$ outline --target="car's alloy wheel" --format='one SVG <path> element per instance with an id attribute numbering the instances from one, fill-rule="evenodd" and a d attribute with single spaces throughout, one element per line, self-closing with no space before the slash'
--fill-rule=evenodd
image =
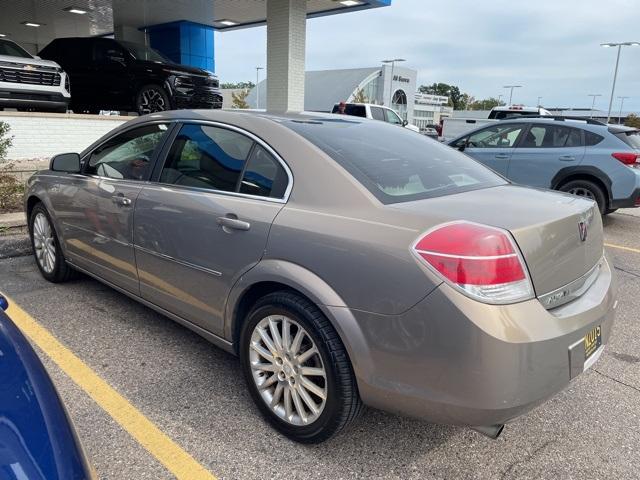
<path id="1" fill-rule="evenodd" d="M 570 181 L 559 187 L 559 190 L 578 196 L 580 196 L 595 201 L 601 214 L 605 214 L 607 209 L 607 203 L 605 193 L 598 185 L 591 181 L 579 179 Z"/>
<path id="2" fill-rule="evenodd" d="M 244 319 L 239 340 L 239 353 L 243 371 L 251 395 L 259 410 L 274 428 L 293 440 L 306 443 L 318 443 L 330 438 L 345 428 L 359 416 L 363 409 L 353 369 L 345 347 L 332 324 L 317 306 L 294 292 L 277 290 L 258 299 Z"/>
<path id="3" fill-rule="evenodd" d="M 322 413 L 326 404 L 327 394 L 326 372 L 318 349 L 310 335 L 299 323 L 284 315 L 271 315 L 262 319 L 253 329 L 249 354 L 253 380 L 263 400 L 273 413 L 286 422 L 295 425 L 306 425 L 314 422 Z"/>
<path id="4" fill-rule="evenodd" d="M 52 282 L 62 282 L 67 280 L 74 276 L 75 272 L 67 263 L 62 250 L 60 244 L 55 228 L 47 211 L 42 203 L 37 203 L 32 210 L 29 219 L 29 229 L 32 246 L 37 265 L 44 278 Z"/>
<path id="5" fill-rule="evenodd" d="M 588 198 L 592 200 L 595 200 L 594 194 L 590 190 L 586 189 L 583 187 L 578 187 L 568 190 L 568 193 L 578 196 L 580 196 Z"/>
<path id="6" fill-rule="evenodd" d="M 161 87 L 155 86 L 148 86 L 142 88 L 138 95 L 137 105 L 139 114 L 142 115 L 169 110 L 170 108 L 168 99 Z"/>
<path id="7" fill-rule="evenodd" d="M 51 274 L 54 271 L 56 262 L 56 251 L 55 240 L 51 226 L 44 213 L 38 212 L 35 216 L 33 223 L 33 235 L 34 251 L 37 261 L 44 272 Z"/>

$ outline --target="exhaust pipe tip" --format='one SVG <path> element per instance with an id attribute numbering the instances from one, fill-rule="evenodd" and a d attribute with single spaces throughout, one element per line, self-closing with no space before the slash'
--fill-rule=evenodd
<path id="1" fill-rule="evenodd" d="M 497 425 L 479 426 L 472 426 L 471 428 L 476 431 L 494 440 L 498 438 L 502 433 L 504 429 L 505 425 L 503 424 L 495 424 Z"/>

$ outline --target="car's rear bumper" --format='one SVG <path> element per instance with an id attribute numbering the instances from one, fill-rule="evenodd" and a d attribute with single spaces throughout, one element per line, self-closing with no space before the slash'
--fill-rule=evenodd
<path id="1" fill-rule="evenodd" d="M 582 338 L 595 327 L 601 326 L 603 346 L 609 340 L 616 302 L 616 285 L 610 265 L 605 261 L 597 280 L 580 298 L 550 311 L 545 310 L 537 299 L 511 305 L 497 306 L 482 304 L 464 296 L 444 283 L 403 315 L 387 316 L 351 310 L 353 321 L 341 322 L 339 329 L 351 356 L 361 397 L 366 404 L 380 409 L 423 418 L 438 423 L 470 425 L 490 425 L 504 423 L 530 410 L 561 390 L 583 369 L 584 354 Z M 333 314 L 340 314 L 339 307 L 330 307 Z"/>
<path id="2" fill-rule="evenodd" d="M 637 187 L 630 196 L 625 198 L 619 199 L 613 199 L 610 203 L 610 208 L 612 209 L 640 207 L 640 187 Z"/>

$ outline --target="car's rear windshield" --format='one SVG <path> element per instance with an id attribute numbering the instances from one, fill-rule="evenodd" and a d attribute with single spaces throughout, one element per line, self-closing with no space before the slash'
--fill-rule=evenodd
<path id="1" fill-rule="evenodd" d="M 640 149 L 640 130 L 628 130 L 630 131 L 615 133 L 618 138 L 625 142 L 626 144 L 635 149 Z"/>
<path id="2" fill-rule="evenodd" d="M 309 120 L 291 120 L 285 123 L 288 127 L 321 149 L 350 173 L 382 202 L 388 204 L 429 198 L 500 185 L 507 183 L 503 178 L 469 157 L 449 147 L 410 130 L 380 122 L 354 119 L 334 118 L 309 118 Z"/>
<path id="3" fill-rule="evenodd" d="M 359 105 L 347 104 L 345 107 L 345 114 L 353 116 L 366 117 L 366 109 L 364 105 Z M 332 113 L 338 113 L 338 105 L 334 105 Z"/>

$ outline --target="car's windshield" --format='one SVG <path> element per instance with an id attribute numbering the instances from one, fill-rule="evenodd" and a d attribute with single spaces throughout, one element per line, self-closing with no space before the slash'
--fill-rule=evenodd
<path id="1" fill-rule="evenodd" d="M 21 47 L 13 42 L 5 40 L 0 40 L 0 55 L 4 55 L 9 56 L 32 59 L 34 57 Z"/>
<path id="2" fill-rule="evenodd" d="M 381 122 L 339 119 L 311 118 L 307 120 L 293 120 L 285 124 L 321 149 L 348 171 L 383 203 L 392 203 L 417 200 L 505 184 L 504 179 L 470 158 L 448 147 L 409 130 L 397 128 Z"/>
<path id="3" fill-rule="evenodd" d="M 640 130 L 629 130 L 631 131 L 616 133 L 616 136 L 630 146 L 635 149 L 640 149 Z"/>
<path id="4" fill-rule="evenodd" d="M 118 42 L 125 48 L 133 55 L 135 59 L 139 60 L 143 60 L 159 62 L 164 63 L 171 62 L 169 59 L 157 51 L 145 45 L 131 42 L 123 41 Z"/>

